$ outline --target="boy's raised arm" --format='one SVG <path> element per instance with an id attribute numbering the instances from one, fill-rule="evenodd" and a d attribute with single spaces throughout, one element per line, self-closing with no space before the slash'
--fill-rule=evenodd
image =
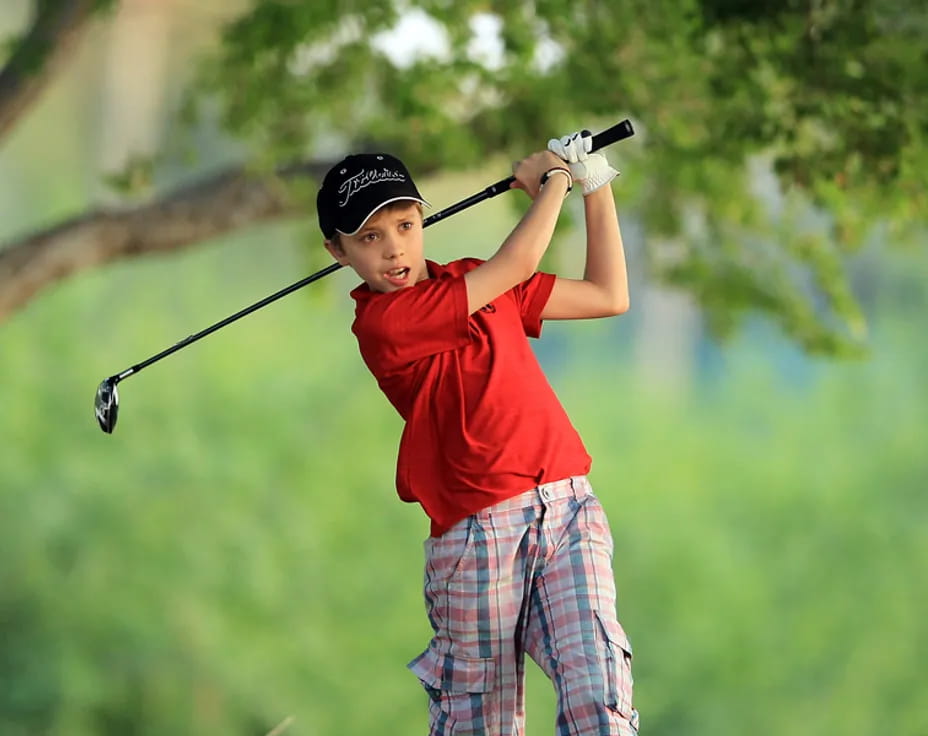
<path id="1" fill-rule="evenodd" d="M 541 315 L 542 319 L 574 319 L 612 316 L 628 311 L 629 296 L 625 256 L 614 198 L 609 183 L 618 173 L 601 153 L 590 153 L 588 137 L 579 134 L 549 141 L 549 149 L 568 162 L 575 180 L 583 186 L 586 232 L 586 262 L 583 279 L 569 279 L 558 277 Z"/>
<path id="2" fill-rule="evenodd" d="M 624 251 L 614 199 L 610 187 L 604 187 L 584 198 L 587 235 L 586 265 L 582 279 L 557 278 L 549 298 L 542 312 L 541 319 L 575 319 L 604 317 L 622 314 L 628 310 L 630 300 Z"/>
<path id="3" fill-rule="evenodd" d="M 478 267 L 465 275 L 468 301 L 468 313 L 471 314 L 534 274 L 543 255 L 550 243 L 563 201 L 572 184 L 572 177 L 564 161 L 548 150 L 533 154 L 513 166 L 516 183 L 512 186 L 525 190 L 534 201 L 530 208 L 493 256 Z"/>

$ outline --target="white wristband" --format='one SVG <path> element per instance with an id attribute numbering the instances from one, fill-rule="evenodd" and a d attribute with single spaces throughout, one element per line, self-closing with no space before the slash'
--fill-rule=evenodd
<path id="1" fill-rule="evenodd" d="M 568 186 L 565 193 L 565 197 L 569 194 L 572 189 L 573 181 L 573 177 L 569 169 L 562 167 L 555 167 L 550 169 L 543 174 L 540 181 L 539 191 L 542 189 L 552 173 L 559 173 L 565 175 L 568 179 Z"/>

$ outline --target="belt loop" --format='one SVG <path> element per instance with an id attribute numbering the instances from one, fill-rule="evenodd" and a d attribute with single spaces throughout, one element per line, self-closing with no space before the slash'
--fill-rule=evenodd
<path id="1" fill-rule="evenodd" d="M 590 494 L 588 481 L 585 482 L 586 476 L 571 476 L 570 482 L 575 498 L 579 500 Z"/>

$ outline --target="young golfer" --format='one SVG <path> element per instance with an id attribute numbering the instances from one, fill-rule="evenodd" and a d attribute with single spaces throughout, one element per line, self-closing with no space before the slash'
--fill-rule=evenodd
<path id="1" fill-rule="evenodd" d="M 589 134 L 572 134 L 514 165 L 515 184 L 534 201 L 515 228 L 488 261 L 466 258 L 442 265 L 423 258 L 422 197 L 403 163 L 388 154 L 349 155 L 328 172 L 317 197 L 317 210 L 326 248 L 339 263 L 352 267 L 364 283 L 353 290 L 357 313 L 352 327 L 365 363 L 404 421 L 395 482 L 401 500 L 420 503 L 431 521 L 431 534 L 425 543 L 425 602 L 434 634 L 428 648 L 408 665 L 430 695 L 430 735 L 517 736 L 524 733 L 524 656 L 527 652 L 553 682 L 557 697 L 556 734 L 636 734 L 639 717 L 632 705 L 631 648 L 616 615 L 611 536 L 605 514 L 586 477 L 592 460 L 533 355 L 527 337 L 539 337 L 543 320 L 603 317 L 622 313 L 629 307 L 625 260 L 610 181 L 618 174 L 601 154 L 591 152 Z M 575 184 L 582 185 L 587 236 L 585 274 L 579 281 L 537 272 L 565 198 Z"/>

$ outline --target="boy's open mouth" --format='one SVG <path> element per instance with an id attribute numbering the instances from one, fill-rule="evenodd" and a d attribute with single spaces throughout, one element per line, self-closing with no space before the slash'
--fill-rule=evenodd
<path id="1" fill-rule="evenodd" d="M 401 283 L 405 281 L 410 272 L 410 267 L 402 267 L 390 270 L 385 273 L 386 278 L 393 283 Z"/>

